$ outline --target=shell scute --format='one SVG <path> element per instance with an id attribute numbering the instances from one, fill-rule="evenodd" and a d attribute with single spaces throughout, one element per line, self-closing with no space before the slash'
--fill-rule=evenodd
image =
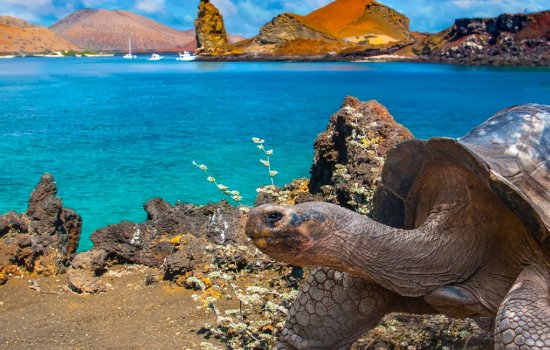
<path id="1" fill-rule="evenodd" d="M 397 146 L 390 152 L 382 173 L 382 182 L 375 195 L 375 218 L 393 227 L 411 228 L 411 218 L 407 216 L 414 211 L 415 199 L 411 192 L 415 183 L 421 179 L 423 170 L 429 162 L 451 162 L 469 170 L 489 188 L 520 218 L 531 233 L 550 249 L 550 106 L 530 104 L 508 108 L 499 112 L 482 124 L 476 127 L 463 137 L 457 140 L 446 138 L 433 138 L 427 141 L 415 140 L 405 142 Z"/>

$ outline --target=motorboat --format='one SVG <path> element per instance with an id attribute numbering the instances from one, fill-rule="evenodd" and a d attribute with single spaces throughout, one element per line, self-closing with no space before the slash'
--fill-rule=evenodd
<path id="1" fill-rule="evenodd" d="M 196 59 L 196 56 L 191 54 L 189 51 L 184 51 L 183 53 L 179 52 L 179 57 L 176 58 L 177 61 L 192 61 Z"/>
<path id="2" fill-rule="evenodd" d="M 165 57 L 159 55 L 155 53 L 154 52 L 148 60 L 151 61 L 156 61 L 161 60 Z"/>
<path id="3" fill-rule="evenodd" d="M 123 56 L 124 59 L 136 59 L 137 57 L 137 56 L 132 54 L 131 43 L 131 41 L 129 37 L 128 40 L 128 53 Z"/>

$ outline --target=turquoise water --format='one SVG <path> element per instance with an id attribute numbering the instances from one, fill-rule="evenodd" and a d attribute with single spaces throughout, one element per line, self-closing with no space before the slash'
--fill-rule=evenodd
<path id="1" fill-rule="evenodd" d="M 347 94 L 364 100 L 375 99 L 387 106 L 396 119 L 411 129 L 417 137 L 444 136 L 458 137 L 499 110 L 511 105 L 530 102 L 550 104 L 550 68 L 478 68 L 441 65 L 392 63 L 185 63 L 168 60 L 150 63 L 144 59 L 130 62 L 119 58 L 17 58 L 0 61 L 0 212 L 25 210 L 29 195 L 43 171 L 54 173 L 63 202 L 81 214 L 84 221 L 84 233 L 80 249 L 90 248 L 89 234 L 96 229 L 125 219 L 137 221 L 146 219 L 142 206 L 146 200 L 158 196 L 172 203 L 178 201 L 200 203 L 220 200 L 223 196 L 191 162 L 205 163 L 220 182 L 243 193 L 245 203 L 253 203 L 256 187 L 270 183 L 267 171 L 259 162 L 260 154 L 251 141 L 251 137 L 262 137 L 275 152 L 272 158 L 273 169 L 279 171 L 276 183 L 282 185 L 294 178 L 308 176 L 315 136 L 326 127 L 329 116 L 338 109 Z"/>

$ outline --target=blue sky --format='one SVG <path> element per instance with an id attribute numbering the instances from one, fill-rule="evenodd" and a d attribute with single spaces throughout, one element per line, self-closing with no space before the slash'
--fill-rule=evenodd
<path id="1" fill-rule="evenodd" d="M 87 8 L 123 9 L 133 11 L 178 29 L 192 29 L 199 0 L 0 0 L 0 14 L 18 17 L 36 24 L 48 26 L 75 10 Z M 505 12 L 534 12 L 550 9 L 550 0 L 381 0 L 381 2 L 407 15 L 411 20 L 411 30 L 435 32 L 450 26 L 455 18 L 468 17 L 492 17 Z M 331 0 L 211 0 L 222 12 L 229 32 L 249 36 L 257 34 L 259 28 L 281 12 L 289 12 L 304 14 L 331 2 Z"/>

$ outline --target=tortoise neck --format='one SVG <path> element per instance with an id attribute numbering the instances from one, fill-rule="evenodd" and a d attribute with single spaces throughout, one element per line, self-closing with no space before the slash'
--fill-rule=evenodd
<path id="1" fill-rule="evenodd" d="M 319 245 L 318 254 L 323 257 L 320 263 L 361 278 L 373 281 L 403 296 L 419 296 L 424 295 L 442 285 L 465 280 L 477 267 L 475 241 L 469 244 L 471 259 L 462 259 L 457 263 L 455 257 L 457 253 L 454 245 L 463 243 L 456 242 L 455 233 L 441 234 L 442 228 L 449 229 L 450 216 L 455 215 L 444 211 L 431 215 L 418 229 L 404 230 L 384 225 L 359 214 L 343 209 L 336 214 L 338 218 L 333 222 L 341 223 L 336 227 L 327 228 L 327 232 Z"/>

